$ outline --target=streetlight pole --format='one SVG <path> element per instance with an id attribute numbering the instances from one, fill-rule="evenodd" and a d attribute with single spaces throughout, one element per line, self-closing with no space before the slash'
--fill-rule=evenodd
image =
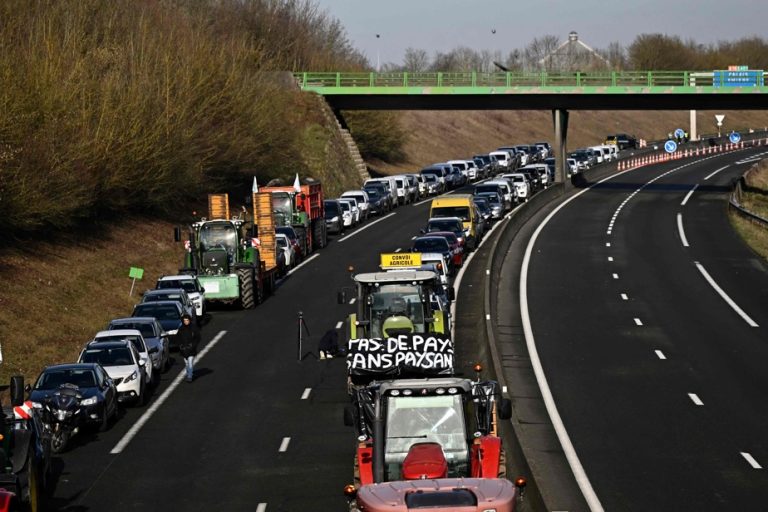
<path id="1" fill-rule="evenodd" d="M 380 45 L 379 47 L 380 34 L 376 34 L 377 43 L 376 41 L 377 60 L 376 71 L 379 72 L 380 70 Z"/>

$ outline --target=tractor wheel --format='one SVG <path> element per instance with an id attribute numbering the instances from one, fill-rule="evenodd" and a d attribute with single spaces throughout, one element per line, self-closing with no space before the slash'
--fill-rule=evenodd
<path id="1" fill-rule="evenodd" d="M 502 448 L 500 452 L 499 459 L 499 463 L 498 478 L 502 479 L 506 477 L 507 473 L 506 458 L 506 454 L 504 449 Z"/>
<path id="2" fill-rule="evenodd" d="M 38 468 L 34 461 L 34 454 L 30 451 L 24 468 L 19 475 L 22 486 L 21 505 L 20 509 L 26 512 L 38 512 L 44 510 L 43 499 L 44 501 L 44 494 L 43 483 L 40 479 Z M 26 483 L 26 489 L 23 488 Z"/>
<path id="3" fill-rule="evenodd" d="M 240 292 L 240 301 L 243 309 L 253 309 L 256 305 L 256 299 L 254 295 L 254 270 L 251 268 L 239 268 L 237 270 Z"/>
<path id="4" fill-rule="evenodd" d="M 266 294 L 266 285 L 261 277 L 259 280 L 254 279 L 255 292 L 255 296 L 256 304 L 261 304 L 264 302 Z"/>

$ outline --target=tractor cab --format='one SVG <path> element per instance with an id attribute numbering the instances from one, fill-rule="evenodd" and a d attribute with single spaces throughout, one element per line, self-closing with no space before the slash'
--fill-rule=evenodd
<path id="1" fill-rule="evenodd" d="M 199 239 L 199 246 L 202 268 L 205 272 L 218 275 L 229 273 L 229 269 L 239 258 L 239 240 L 243 239 L 241 231 L 242 222 L 238 221 L 224 220 L 214 220 L 199 223 L 197 227 L 197 235 Z"/>
<path id="2" fill-rule="evenodd" d="M 443 302 L 433 300 L 434 295 L 443 291 L 437 275 L 433 271 L 414 271 L 381 272 L 357 274 L 354 278 L 357 290 L 357 313 L 349 315 L 349 329 L 350 339 L 359 338 L 376 338 L 389 337 L 405 334 L 449 333 L 447 322 L 448 317 Z M 345 294 L 340 293 L 339 302 L 345 302 Z"/>
<path id="3" fill-rule="evenodd" d="M 402 379 L 378 382 L 354 390 L 353 403 L 345 412 L 345 424 L 356 426 L 358 431 L 358 445 L 355 463 L 355 486 L 401 480 L 416 480 L 440 478 L 502 478 L 506 473 L 504 452 L 497 431 L 497 420 L 511 417 L 511 404 L 508 399 L 501 399 L 499 385 L 494 381 L 473 381 L 453 376 L 428 379 Z"/>

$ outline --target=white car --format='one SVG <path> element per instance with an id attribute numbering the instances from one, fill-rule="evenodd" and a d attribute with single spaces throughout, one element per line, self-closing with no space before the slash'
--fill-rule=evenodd
<path id="1" fill-rule="evenodd" d="M 344 192 L 341 196 L 343 198 L 353 198 L 357 201 L 357 205 L 361 212 L 361 216 L 363 219 L 367 219 L 369 215 L 370 206 L 368 194 L 363 190 L 352 190 Z"/>
<path id="2" fill-rule="evenodd" d="M 567 158 L 566 161 L 571 174 L 577 174 L 579 170 L 579 166 L 577 161 L 573 158 Z"/>
<path id="3" fill-rule="evenodd" d="M 340 198 L 337 200 L 342 203 L 346 203 L 349 204 L 352 217 L 353 225 L 357 225 L 361 219 L 360 210 L 357 205 L 357 200 L 350 197 Z"/>
<path id="4" fill-rule="evenodd" d="M 497 165 L 505 169 L 509 168 L 510 164 L 511 164 L 512 158 L 508 151 L 493 151 L 489 153 L 489 154 L 492 159 L 496 161 Z"/>
<path id="5" fill-rule="evenodd" d="M 354 214 L 352 208 L 351 200 L 343 201 L 339 199 L 337 201 L 342 211 L 342 227 L 352 227 L 354 224 Z"/>
<path id="6" fill-rule="evenodd" d="M 409 204 L 411 196 L 410 191 L 410 185 L 406 176 L 398 175 L 394 176 L 395 180 L 395 184 L 398 204 L 403 205 Z"/>
<path id="7" fill-rule="evenodd" d="M 419 198 L 427 197 L 428 193 L 428 189 L 426 179 L 424 175 L 418 174 L 414 174 L 417 181 L 419 194 Z"/>
<path id="8" fill-rule="evenodd" d="M 516 190 L 516 195 L 520 200 L 525 201 L 529 198 L 531 194 L 530 187 L 528 180 L 524 174 L 520 173 L 513 173 L 509 174 L 504 174 L 502 177 L 511 181 Z"/>
<path id="9" fill-rule="evenodd" d="M 276 240 L 276 244 L 279 249 L 283 251 L 285 263 L 286 271 L 293 267 L 296 262 L 296 258 L 295 251 L 287 235 L 280 233 L 275 233 Z"/>
<path id="10" fill-rule="evenodd" d="M 177 288 L 181 288 L 185 290 L 189 298 L 194 305 L 197 318 L 203 317 L 205 312 L 205 290 L 200 283 L 195 275 L 173 275 L 171 276 L 162 276 L 156 283 L 156 289 Z"/>
<path id="11" fill-rule="evenodd" d="M 530 172 L 535 176 L 539 178 L 539 182 L 542 188 L 545 188 L 550 185 L 550 177 L 548 171 L 548 166 L 545 164 L 530 164 L 521 168 L 520 167 L 520 171 L 526 171 Z"/>
<path id="12" fill-rule="evenodd" d="M 510 182 L 502 177 L 502 179 L 496 179 L 485 182 L 484 185 L 497 185 L 501 187 L 503 191 L 503 197 L 505 204 L 505 210 L 510 210 L 517 201 L 516 199 L 517 195 Z"/>
<path id="13" fill-rule="evenodd" d="M 468 180 L 470 180 L 469 167 L 466 160 L 451 160 L 447 162 L 447 163 L 454 167 L 458 168 L 464 177 Z"/>
<path id="14" fill-rule="evenodd" d="M 83 363 L 99 363 L 106 371 L 110 378 L 114 381 L 118 394 L 118 402 L 132 401 L 135 405 L 143 405 L 147 398 L 146 372 L 147 360 L 141 358 L 129 340 L 120 341 L 103 341 L 89 343 L 81 353 L 78 362 Z"/>
<path id="15" fill-rule="evenodd" d="M 145 372 L 146 383 L 153 385 L 159 384 L 159 370 L 155 372 L 154 358 L 159 360 L 159 350 L 149 347 L 140 331 L 135 329 L 116 329 L 97 332 L 90 344 L 126 340 L 130 341 L 136 351 L 141 359 L 153 362 L 150 364 L 146 365 Z"/>

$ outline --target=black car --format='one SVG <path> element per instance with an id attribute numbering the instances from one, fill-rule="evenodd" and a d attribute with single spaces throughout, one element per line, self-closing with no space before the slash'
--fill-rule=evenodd
<path id="1" fill-rule="evenodd" d="M 380 215 L 389 211 L 387 197 L 383 196 L 378 190 L 374 189 L 367 190 L 369 201 L 369 214 L 373 214 Z"/>
<path id="2" fill-rule="evenodd" d="M 425 235 L 414 239 L 410 250 L 411 252 L 428 253 L 440 253 L 449 266 L 449 273 L 451 276 L 454 272 L 454 254 L 446 237 Z"/>
<path id="3" fill-rule="evenodd" d="M 382 200 L 386 207 L 387 212 L 393 208 L 391 195 L 383 183 L 371 182 L 364 185 L 363 190 L 370 195 L 373 191 L 380 196 Z"/>
<path id="4" fill-rule="evenodd" d="M 80 419 L 87 425 L 97 426 L 103 429 L 107 426 L 110 420 L 115 417 L 118 411 L 117 393 L 114 382 L 108 376 L 106 371 L 97 363 L 75 363 L 50 366 L 44 369 L 30 390 L 29 400 L 34 403 L 42 404 L 63 384 L 71 384 L 77 386 L 82 397 L 80 405 L 84 412 Z"/>
<path id="5" fill-rule="evenodd" d="M 134 306 L 132 317 L 154 317 L 159 321 L 165 331 L 169 336 L 170 347 L 175 347 L 177 343 L 176 336 L 178 330 L 182 323 L 181 318 L 184 312 L 180 303 L 175 301 L 157 301 L 153 302 L 141 303 Z"/>

